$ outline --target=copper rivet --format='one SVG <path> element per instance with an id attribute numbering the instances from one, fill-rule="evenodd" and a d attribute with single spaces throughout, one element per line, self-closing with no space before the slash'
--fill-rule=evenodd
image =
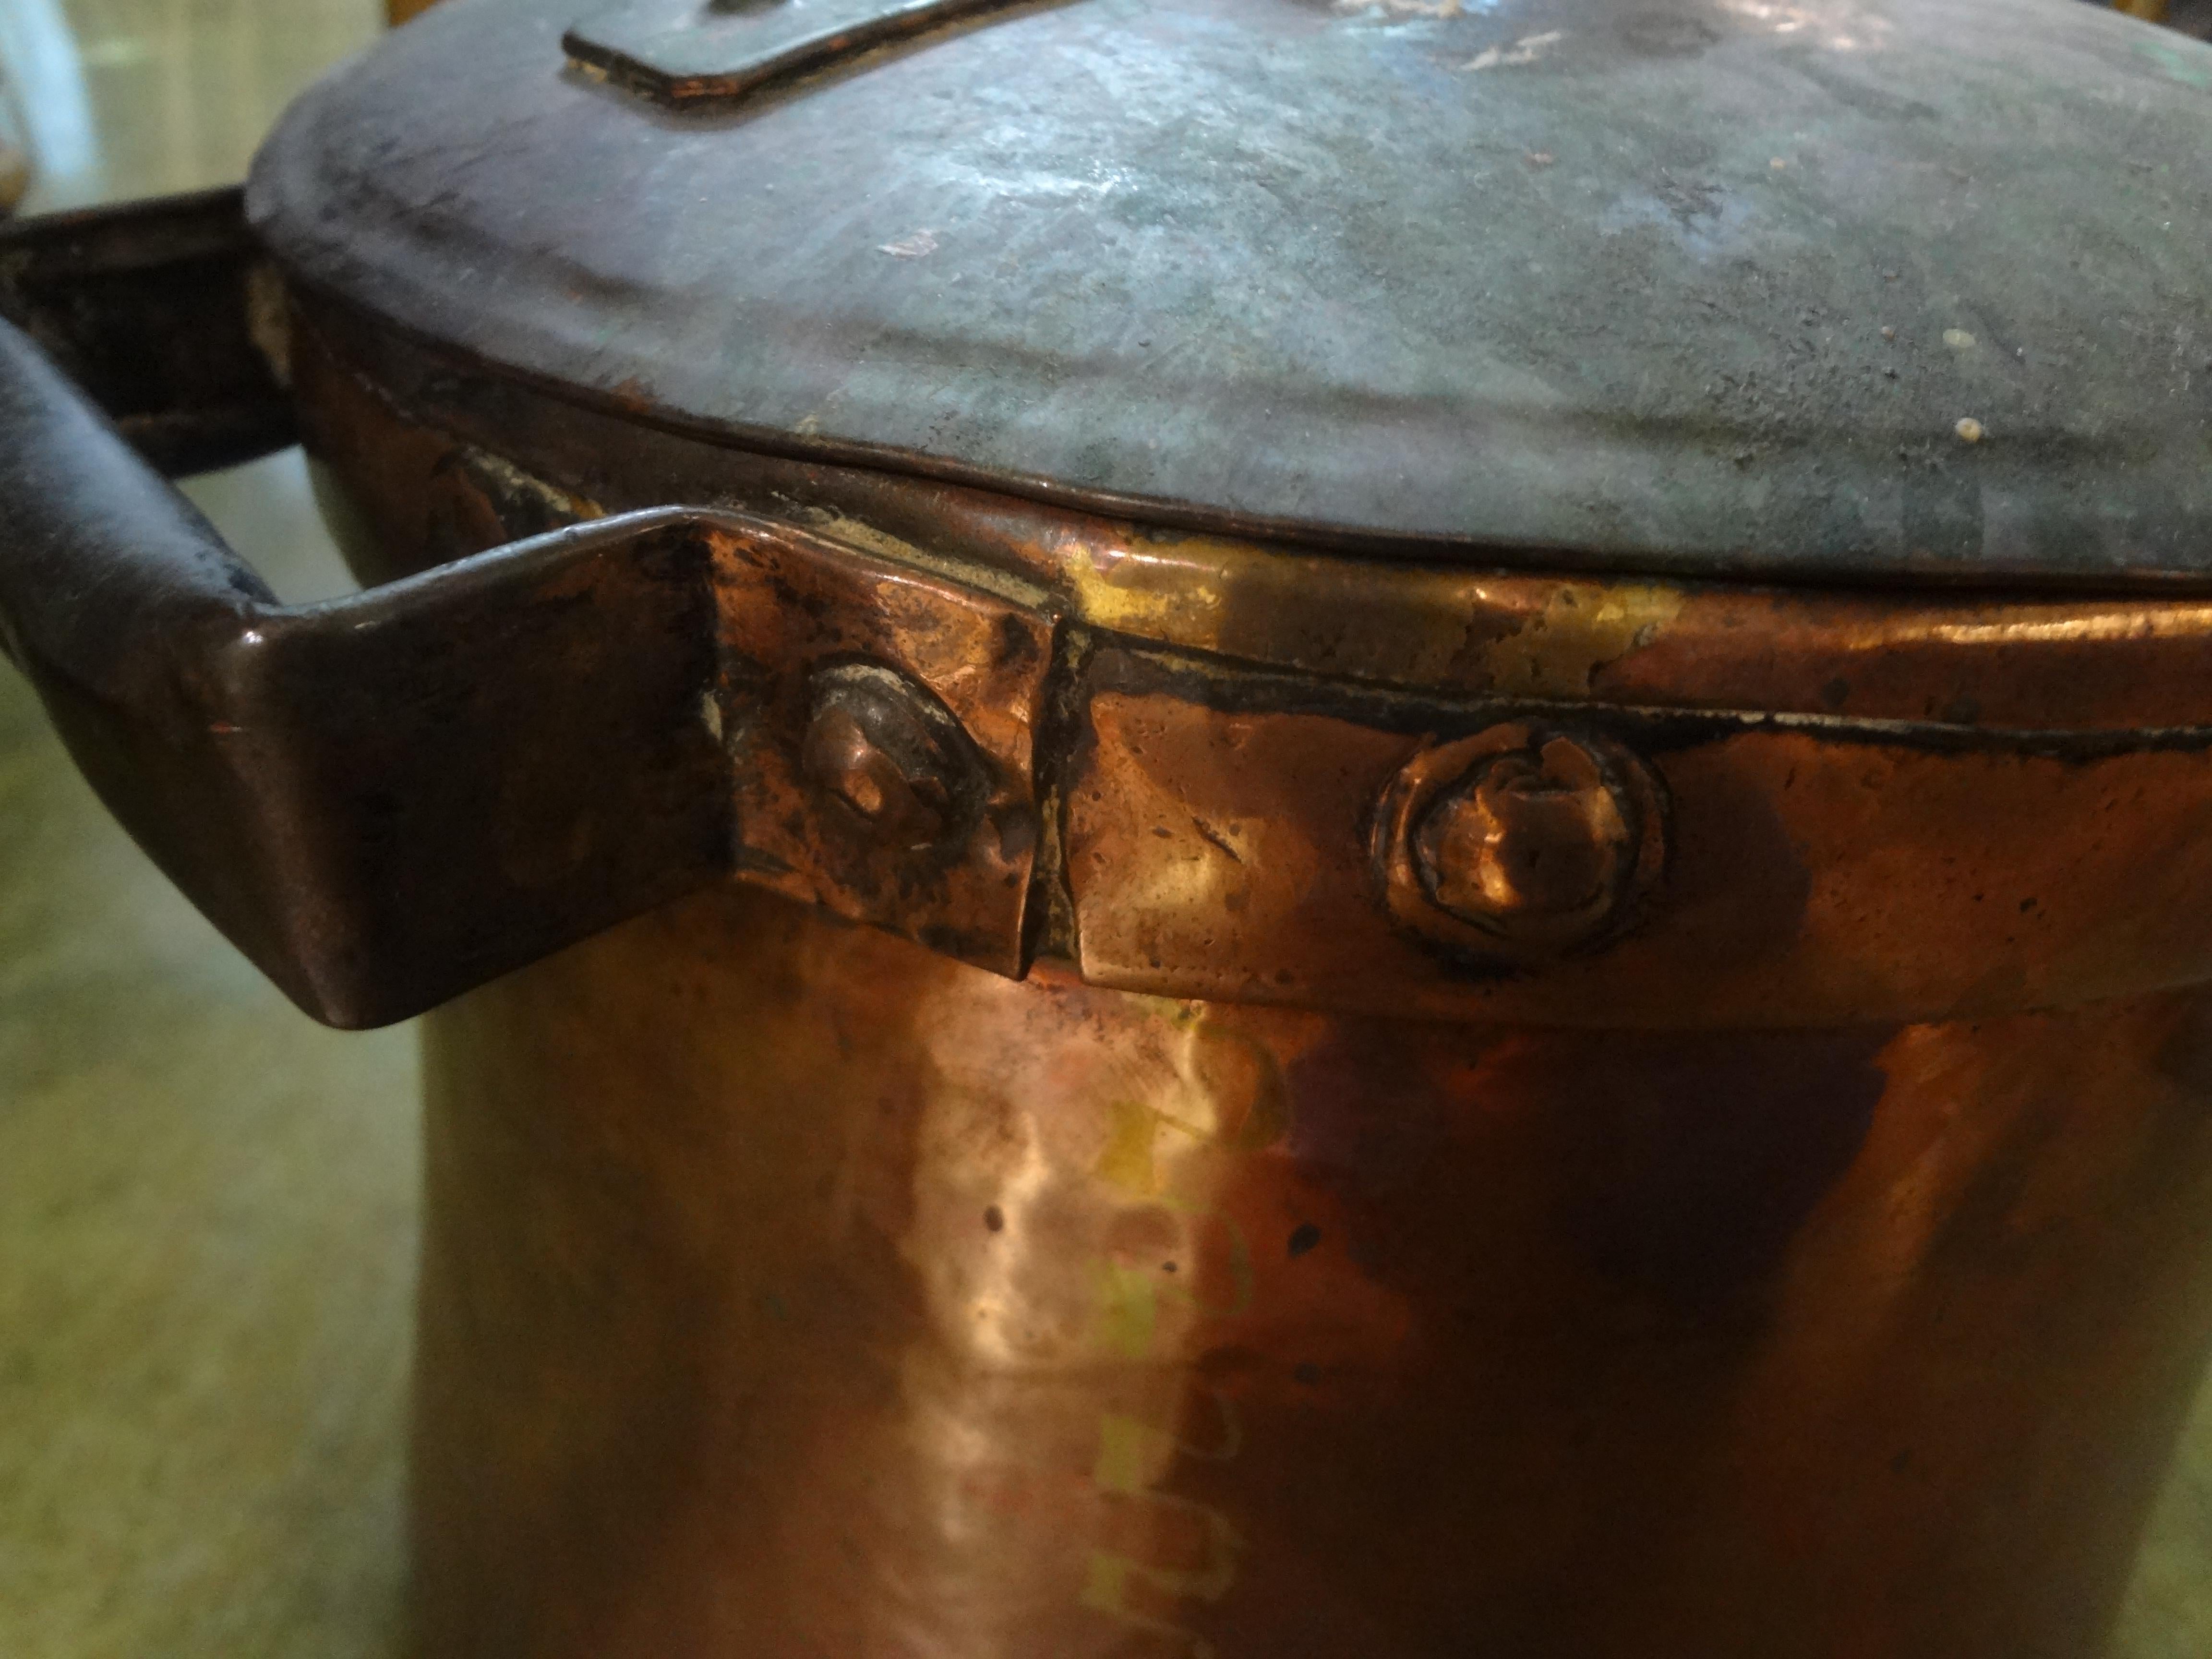
<path id="1" fill-rule="evenodd" d="M 799 758 L 802 773 L 819 794 L 861 821 L 881 841 L 919 847 L 942 839 L 961 813 L 957 732 L 939 730 L 950 722 L 934 701 L 894 671 L 872 665 L 853 665 L 831 671 L 818 678 Z"/>
<path id="2" fill-rule="evenodd" d="M 1415 846 L 1425 885 L 1440 906 L 1462 917 L 1500 921 L 1566 916 L 1601 906 L 1619 885 L 1621 868 L 1633 849 L 1626 815 L 1595 757 L 1569 738 L 1554 738 L 1537 754 L 1520 752 L 1493 757 L 1435 804 L 1415 831 Z"/>
<path id="3" fill-rule="evenodd" d="M 1424 753 L 1402 773 L 1385 805 L 1382 854 L 1392 904 L 1404 920 L 1417 922 L 1420 910 L 1450 918 L 1516 950 L 1542 953 L 1571 949 L 1616 931 L 1654 875 L 1660 857 L 1656 787 L 1643 764 L 1611 741 L 1540 731 L 1517 722 Z"/>

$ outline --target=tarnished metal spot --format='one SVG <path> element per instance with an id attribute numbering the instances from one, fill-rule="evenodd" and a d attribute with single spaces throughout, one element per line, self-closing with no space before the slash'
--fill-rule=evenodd
<path id="1" fill-rule="evenodd" d="M 603 9 L 571 27 L 562 39 L 568 59 L 656 102 L 673 106 L 737 100 L 772 80 L 819 69 L 876 47 L 975 14 L 1006 7 L 1012 0 L 633 0 Z"/>
<path id="2" fill-rule="evenodd" d="M 1620 930 L 1660 874 L 1664 860 L 1662 800 L 1658 784 L 1640 760 L 1619 744 L 1591 733 L 1569 734 L 1516 720 L 1421 753 L 1404 766 L 1384 796 L 1376 820 L 1374 852 L 1388 906 L 1397 921 L 1467 945 L 1528 957 L 1550 957 L 1595 943 Z"/>

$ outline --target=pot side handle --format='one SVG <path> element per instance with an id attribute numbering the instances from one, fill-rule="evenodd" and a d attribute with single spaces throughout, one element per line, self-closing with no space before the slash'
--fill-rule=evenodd
<path id="1" fill-rule="evenodd" d="M 77 764 L 117 818 L 203 912 L 307 1012 L 328 1024 L 358 1028 L 395 1021 L 722 875 L 730 864 L 728 764 L 708 711 L 717 667 L 709 541 L 750 533 L 735 515 L 672 510 L 634 514 L 542 535 L 337 602 L 285 607 L 145 458 L 182 470 L 244 459 L 289 441 L 289 412 L 228 353 L 173 333 L 179 319 L 222 315 L 223 283 L 242 283 L 234 256 L 229 274 L 137 323 L 157 358 L 187 366 L 168 388 L 224 396 L 152 398 L 126 341 L 107 353 L 111 420 L 21 327 L 0 320 L 0 645 L 32 682 Z M 219 196 L 124 213 L 216 228 L 236 208 Z M 0 279 L 21 274 L 21 238 L 0 242 Z M 9 312 L 39 326 L 20 283 L 0 283 Z"/>

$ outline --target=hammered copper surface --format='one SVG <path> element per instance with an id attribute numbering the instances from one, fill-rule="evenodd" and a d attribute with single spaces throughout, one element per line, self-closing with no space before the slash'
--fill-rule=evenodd
<path id="1" fill-rule="evenodd" d="M 2201 991 L 1972 1024 L 1641 1036 L 1356 1019 L 1124 995 L 1047 975 L 1020 986 L 737 890 L 687 901 L 462 1000 L 428 1021 L 429 1172 L 416 1486 L 418 1586 L 429 1659 L 714 1655 L 732 1659 L 1455 1658 L 1474 1653 L 1771 1659 L 2080 1659 L 2102 1639 L 2156 1468 L 2212 1330 L 2212 1004 Z"/>

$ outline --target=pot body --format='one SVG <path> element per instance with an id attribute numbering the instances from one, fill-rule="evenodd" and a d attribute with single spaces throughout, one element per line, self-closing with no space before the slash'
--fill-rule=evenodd
<path id="1" fill-rule="evenodd" d="M 421 1659 L 2091 1659 L 2212 1334 L 2211 729 L 2191 699 L 2212 611 L 2160 602 L 1670 587 L 1347 559 L 1121 524 L 926 481 L 727 447 L 535 389 L 303 298 L 289 355 L 305 432 L 363 576 L 389 580 L 556 525 L 665 501 L 715 502 L 822 532 L 804 544 L 740 525 L 693 580 L 701 617 L 603 637 L 629 610 L 611 578 L 582 653 L 505 694 L 605 740 L 524 746 L 482 793 L 500 856 L 468 878 L 426 864 L 462 910 L 492 881 L 531 917 L 574 910 L 604 861 L 695 847 L 674 902 L 474 992 L 428 1018 L 428 1172 L 415 1486 Z M 811 690 L 861 662 L 926 686 L 997 769 L 996 829 L 924 854 L 866 838 Z M 1498 741 L 1522 757 L 1528 801 L 1619 855 L 1618 914 L 1577 941 L 1499 939 L 1435 908 L 1472 896 L 1423 838 L 1440 801 L 1473 800 Z M 657 773 L 632 775 L 597 706 L 693 658 L 712 764 L 676 774 L 727 804 L 672 840 Z"/>
<path id="2" fill-rule="evenodd" d="M 1270 1659 L 1505 1655 L 2054 1659 L 2095 1653 L 2212 1323 L 2212 994 L 2190 990 L 1972 1023 L 1797 1030 L 1577 1030 L 1426 1023 L 1161 999 L 1085 986 L 1048 968 L 1018 983 L 734 887 L 690 898 L 469 995 L 427 1023 L 430 1196 L 422 1299 L 415 1526 L 424 1658 Z"/>

